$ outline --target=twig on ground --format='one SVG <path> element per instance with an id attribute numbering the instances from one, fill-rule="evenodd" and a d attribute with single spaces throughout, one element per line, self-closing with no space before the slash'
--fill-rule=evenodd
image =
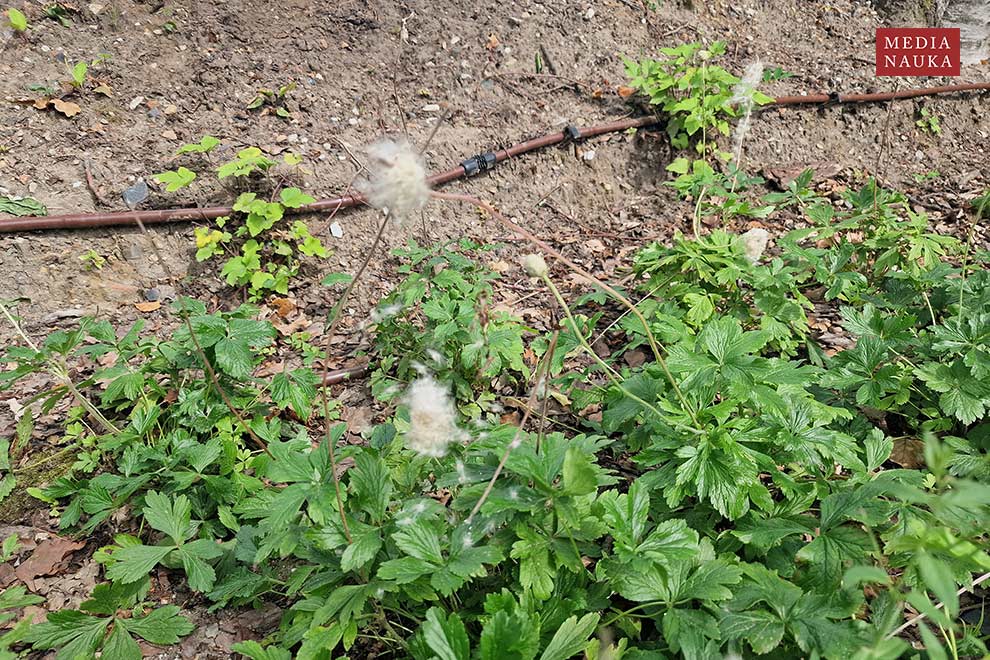
<path id="1" fill-rule="evenodd" d="M 885 639 L 891 639 L 927 617 L 925 613 L 920 613 L 910 619 L 887 635 Z M 990 578 L 990 571 L 975 579 L 970 587 L 963 587 L 957 591 L 957 596 L 971 591 L 977 586 Z M 939 602 L 934 609 L 942 609 L 944 606 L 944 602 Z"/>
<path id="2" fill-rule="evenodd" d="M 84 169 L 87 186 L 95 201 L 99 204 L 106 206 L 111 206 L 107 200 L 103 197 L 94 181 L 91 169 L 91 164 L 89 160 L 84 160 Z"/>

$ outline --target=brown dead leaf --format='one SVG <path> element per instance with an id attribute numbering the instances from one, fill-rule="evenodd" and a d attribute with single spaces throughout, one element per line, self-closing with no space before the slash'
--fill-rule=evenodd
<path id="1" fill-rule="evenodd" d="M 288 298 L 275 298 L 270 302 L 275 308 L 276 313 L 282 318 L 285 319 L 293 312 L 297 309 L 296 303 L 292 300 Z"/>
<path id="2" fill-rule="evenodd" d="M 142 312 L 148 313 L 156 310 L 160 309 L 161 305 L 161 301 L 150 301 L 144 302 L 134 303 L 135 308 Z"/>
<path id="3" fill-rule="evenodd" d="M 92 89 L 93 92 L 101 94 L 107 97 L 113 97 L 112 90 L 107 84 L 102 84 Z"/>
<path id="4" fill-rule="evenodd" d="M 34 590 L 33 581 L 36 577 L 55 574 L 57 568 L 68 554 L 85 547 L 85 541 L 76 542 L 69 539 L 57 536 L 40 543 L 28 559 L 15 569 L 15 574 L 29 589 Z"/>
<path id="5" fill-rule="evenodd" d="M 34 100 L 32 104 L 35 108 L 43 110 L 48 108 L 51 99 L 46 97 L 42 97 Z"/>
<path id="6" fill-rule="evenodd" d="M 890 461 L 905 469 L 916 469 L 925 466 L 924 451 L 924 442 L 917 438 L 894 439 L 893 448 L 890 457 Z"/>
<path id="7" fill-rule="evenodd" d="M 499 47 L 500 43 L 499 39 L 495 33 L 490 33 L 487 40 L 485 45 L 486 49 L 490 50 L 494 50 Z"/>
<path id="8" fill-rule="evenodd" d="M 622 98 L 627 98 L 631 96 L 636 93 L 636 89 L 631 87 L 625 86 L 618 86 L 617 91 L 618 95 Z"/>
<path id="9" fill-rule="evenodd" d="M 81 108 L 78 104 L 60 99 L 52 99 L 51 104 L 54 109 L 67 117 L 73 117 L 81 111 Z"/>
<path id="10" fill-rule="evenodd" d="M 273 325 L 279 333 L 285 336 L 290 336 L 310 326 L 313 323 L 304 317 L 301 317 L 287 324 L 272 323 Z"/>

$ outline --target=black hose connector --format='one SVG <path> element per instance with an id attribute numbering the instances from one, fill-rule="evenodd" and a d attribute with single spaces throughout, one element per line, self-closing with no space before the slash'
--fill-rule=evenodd
<path id="1" fill-rule="evenodd" d="M 565 127 L 564 132 L 565 140 L 576 141 L 581 138 L 581 133 L 579 129 L 574 125 L 569 125 Z"/>
<path id="2" fill-rule="evenodd" d="M 494 168 L 497 162 L 497 158 L 494 152 L 489 151 L 472 157 L 462 162 L 461 165 L 463 167 L 465 176 L 472 176 L 489 171 Z"/>

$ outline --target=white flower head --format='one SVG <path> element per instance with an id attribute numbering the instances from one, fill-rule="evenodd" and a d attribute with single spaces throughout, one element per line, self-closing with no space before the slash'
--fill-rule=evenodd
<path id="1" fill-rule="evenodd" d="M 420 156 L 414 148 L 406 142 L 397 142 L 389 140 L 382 140 L 371 145 L 368 149 L 370 177 L 366 180 L 359 182 L 357 187 L 366 197 L 371 205 L 380 209 L 387 209 L 392 218 L 400 223 L 416 211 L 424 207 L 430 197 L 430 190 L 424 165 Z"/>
<path id="2" fill-rule="evenodd" d="M 392 304 L 374 308 L 370 314 L 370 322 L 377 324 L 394 316 L 403 310 L 403 305 L 400 301 Z"/>
<path id="3" fill-rule="evenodd" d="M 744 251 L 747 258 L 753 263 L 758 263 L 767 247 L 769 240 L 769 233 L 763 228 L 756 227 L 749 230 L 741 235 Z"/>
<path id="4" fill-rule="evenodd" d="M 462 433 L 457 426 L 456 410 L 448 389 L 442 386 L 433 378 L 427 375 L 419 378 L 409 385 L 404 396 L 404 403 L 409 406 L 410 428 L 406 435 L 408 447 L 422 455 L 434 457 L 439 457 L 444 455 L 449 444 L 460 439 Z"/>
<path id="5" fill-rule="evenodd" d="M 531 277 L 542 277 L 548 274 L 548 267 L 542 255 L 535 253 L 523 255 L 521 261 L 526 273 Z"/>

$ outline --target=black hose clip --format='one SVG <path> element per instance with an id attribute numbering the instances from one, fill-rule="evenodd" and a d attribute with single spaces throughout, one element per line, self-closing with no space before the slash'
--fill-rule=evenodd
<path id="1" fill-rule="evenodd" d="M 567 125 L 564 130 L 565 140 L 575 141 L 579 140 L 582 136 L 580 130 L 576 126 L 572 125 Z"/>
<path id="2" fill-rule="evenodd" d="M 828 106 L 836 105 L 841 103 L 841 97 L 839 93 L 834 91 L 828 93 L 828 99 L 825 105 Z"/>
<path id="3" fill-rule="evenodd" d="M 473 176 L 480 173 L 486 172 L 494 168 L 497 162 L 497 158 L 494 152 L 489 151 L 477 155 L 463 161 L 460 165 L 463 167 L 465 176 Z"/>

